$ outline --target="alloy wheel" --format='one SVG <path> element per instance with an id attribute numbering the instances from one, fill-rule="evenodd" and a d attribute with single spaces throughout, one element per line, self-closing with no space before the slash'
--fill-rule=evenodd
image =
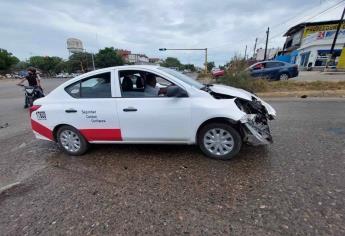
<path id="1" fill-rule="evenodd" d="M 288 80 L 289 76 L 288 75 L 284 73 L 285 74 L 281 74 L 280 76 L 280 80 Z"/>

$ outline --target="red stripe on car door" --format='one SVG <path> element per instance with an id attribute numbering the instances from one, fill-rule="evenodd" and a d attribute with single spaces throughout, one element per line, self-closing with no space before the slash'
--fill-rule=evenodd
<path id="1" fill-rule="evenodd" d="M 87 140 L 88 141 L 122 141 L 121 130 L 119 129 L 80 129 L 80 131 L 82 134 Z"/>
<path id="2" fill-rule="evenodd" d="M 39 123 L 31 119 L 31 125 L 33 130 L 43 136 L 49 139 L 49 140 L 53 140 L 53 134 L 51 130 Z"/>

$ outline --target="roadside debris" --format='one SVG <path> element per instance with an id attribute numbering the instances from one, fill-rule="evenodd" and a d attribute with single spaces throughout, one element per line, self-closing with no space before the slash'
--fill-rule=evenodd
<path id="1" fill-rule="evenodd" d="M 11 189 L 12 188 L 13 188 L 21 184 L 20 182 L 14 182 L 16 183 L 9 184 L 5 186 L 0 188 L 0 195 L 5 192 Z"/>
<path id="2" fill-rule="evenodd" d="M 3 124 L 0 126 L 0 128 L 6 128 L 10 125 L 7 123 Z"/>

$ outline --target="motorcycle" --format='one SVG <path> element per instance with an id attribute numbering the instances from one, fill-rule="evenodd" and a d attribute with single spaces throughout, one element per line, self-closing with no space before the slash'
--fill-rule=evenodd
<path id="1" fill-rule="evenodd" d="M 29 106 L 27 107 L 32 107 L 35 100 L 39 98 L 44 97 L 44 94 L 42 90 L 39 86 L 32 86 L 18 85 L 24 87 L 25 95 L 25 105 Z"/>

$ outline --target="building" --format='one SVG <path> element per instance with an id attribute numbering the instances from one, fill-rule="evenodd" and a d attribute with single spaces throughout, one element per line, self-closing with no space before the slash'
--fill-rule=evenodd
<path id="1" fill-rule="evenodd" d="M 283 50 L 283 54 L 289 57 L 290 62 L 298 64 L 300 68 L 321 69 L 325 67 L 328 55 L 330 52 L 331 47 L 335 34 L 337 26 L 339 21 L 333 20 L 335 21 L 309 22 L 301 23 L 290 28 L 284 35 L 286 39 Z M 343 23 L 339 32 L 336 44 L 334 50 L 336 57 L 339 57 L 345 43 L 345 23 Z"/>
<path id="2" fill-rule="evenodd" d="M 126 62 L 128 62 L 129 58 L 129 56 L 131 53 L 131 51 L 122 49 L 118 49 L 117 52 L 118 55 L 122 57 L 122 59 Z"/>
<path id="3" fill-rule="evenodd" d="M 266 56 L 266 60 L 270 60 L 274 58 L 278 52 L 280 50 L 277 48 L 269 48 L 268 50 L 267 48 Z M 256 61 L 260 61 L 264 60 L 265 53 L 265 49 L 261 48 L 257 49 L 256 52 L 255 57 Z"/>
<path id="4" fill-rule="evenodd" d="M 118 55 L 122 57 L 122 58 L 126 63 L 135 64 L 154 64 L 158 65 L 163 62 L 162 59 L 158 58 L 149 58 L 144 54 L 131 54 L 133 53 L 129 50 L 123 49 L 118 49 L 117 51 Z"/>
<path id="5" fill-rule="evenodd" d="M 163 60 L 159 58 L 149 58 L 149 63 L 158 65 L 164 62 L 163 61 Z"/>
<path id="6" fill-rule="evenodd" d="M 128 61 L 129 63 L 138 64 L 149 64 L 149 58 L 144 54 L 129 54 L 128 57 Z"/>

